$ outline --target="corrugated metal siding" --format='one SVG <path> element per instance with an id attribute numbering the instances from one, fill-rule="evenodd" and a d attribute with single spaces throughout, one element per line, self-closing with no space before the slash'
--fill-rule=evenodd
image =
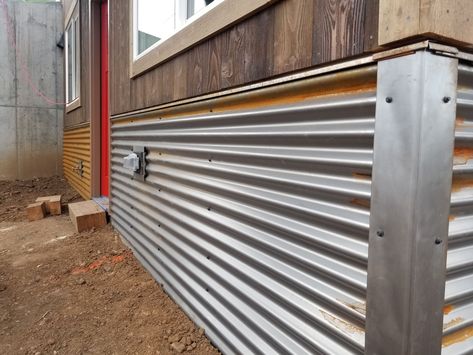
<path id="1" fill-rule="evenodd" d="M 449 241 L 447 259 L 447 278 L 445 296 L 443 349 L 442 354 L 473 354 L 473 348 L 473 66 L 459 65 L 459 83 L 457 105 L 457 120 L 455 136 L 454 171 L 451 204 L 451 215 L 449 229 Z"/>
<path id="2" fill-rule="evenodd" d="M 375 107 L 375 91 L 366 91 L 312 100 L 286 106 L 151 121 L 117 124 L 112 126 L 112 223 L 133 247 L 138 258 L 198 324 L 204 326 L 212 341 L 225 353 L 325 353 L 338 354 L 363 352 L 368 249 L 369 211 Z M 129 154 L 133 145 L 143 145 L 149 149 L 146 182 L 132 180 L 130 172 L 122 168 L 122 158 Z"/>
<path id="3" fill-rule="evenodd" d="M 75 190 L 77 190 L 84 199 L 91 199 L 91 190 L 90 147 L 90 125 L 87 126 L 64 131 L 64 136 L 63 161 L 64 175 L 65 177 Z M 79 161 L 83 161 L 83 174 L 82 176 L 73 170 L 77 165 Z"/>

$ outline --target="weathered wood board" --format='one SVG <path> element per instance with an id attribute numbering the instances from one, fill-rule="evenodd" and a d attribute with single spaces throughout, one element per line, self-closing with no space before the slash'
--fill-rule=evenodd
<path id="1" fill-rule="evenodd" d="M 34 202 L 36 203 L 29 204 L 27 207 L 27 216 L 29 221 L 34 221 L 42 219 L 46 216 L 46 206 L 45 202 Z"/>
<path id="2" fill-rule="evenodd" d="M 78 233 L 94 228 L 98 228 L 103 226 L 107 224 L 106 215 L 105 211 L 101 208 L 98 204 L 91 200 L 87 201 L 83 201 L 75 203 L 68 204 L 70 218 L 75 227 L 75 228 Z"/>
<path id="3" fill-rule="evenodd" d="M 35 202 L 45 202 L 46 210 L 46 212 L 52 215 L 61 215 L 61 200 L 62 196 L 60 195 L 53 195 L 55 196 L 50 196 L 38 197 Z"/>

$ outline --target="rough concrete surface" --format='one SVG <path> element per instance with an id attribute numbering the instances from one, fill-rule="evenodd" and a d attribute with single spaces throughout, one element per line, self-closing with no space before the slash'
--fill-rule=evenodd
<path id="1" fill-rule="evenodd" d="M 61 174 L 63 117 L 63 50 L 56 46 L 63 32 L 63 17 L 61 2 L 41 3 L 30 3 L 7 0 L 7 9 L 0 5 L 0 141 L 2 145 L 0 152 L 0 180 L 23 179 Z"/>

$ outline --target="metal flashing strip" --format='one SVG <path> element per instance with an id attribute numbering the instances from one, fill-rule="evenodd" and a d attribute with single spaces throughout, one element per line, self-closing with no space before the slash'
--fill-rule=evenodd
<path id="1" fill-rule="evenodd" d="M 437 54 L 444 55 L 459 59 L 466 61 L 473 62 L 473 54 L 461 51 L 458 48 L 433 42 L 429 42 L 429 50 Z"/>
<path id="2" fill-rule="evenodd" d="M 428 50 L 433 53 L 437 54 L 451 57 L 467 61 L 473 61 L 473 54 L 459 50 L 457 47 L 455 47 L 431 41 L 432 40 L 423 40 L 423 41 L 414 43 L 400 47 L 387 50 L 373 54 L 373 61 L 379 61 L 389 59 L 401 56 L 413 54 L 415 52 L 421 50 Z"/>
<path id="3" fill-rule="evenodd" d="M 399 47 L 386 50 L 379 52 L 373 54 L 373 61 L 379 61 L 412 54 L 417 51 L 426 49 L 429 47 L 430 41 L 428 40 L 424 40 L 422 41 L 406 45 Z"/>
<path id="4" fill-rule="evenodd" d="M 440 354 L 441 345 L 448 227 L 456 105 L 457 70 L 458 59 L 435 55 L 428 51 L 420 51 L 410 55 L 384 60 L 378 63 L 378 83 L 377 98 L 369 246 L 366 345 L 366 354 Z"/>

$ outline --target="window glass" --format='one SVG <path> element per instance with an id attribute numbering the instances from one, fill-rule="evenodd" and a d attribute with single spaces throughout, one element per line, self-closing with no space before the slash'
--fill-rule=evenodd
<path id="1" fill-rule="evenodd" d="M 76 99 L 79 95 L 79 88 L 80 66 L 79 68 L 80 60 L 80 42 L 79 40 L 80 36 L 79 31 L 79 22 L 77 16 L 74 21 L 74 27 L 75 31 L 74 40 L 75 44 L 74 59 L 74 78 L 75 76 L 74 85 L 74 90 L 73 99 Z"/>
<path id="2" fill-rule="evenodd" d="M 80 59 L 80 33 L 78 11 L 76 7 L 66 28 L 65 34 L 66 54 L 66 102 L 69 103 L 73 101 L 79 97 L 79 91 Z"/>
<path id="3" fill-rule="evenodd" d="M 139 55 L 158 42 L 163 40 L 169 37 L 186 24 L 188 20 L 200 12 L 207 6 L 214 2 L 214 0 L 135 0 L 135 33 L 134 37 L 136 42 L 135 47 L 135 55 Z"/>
<path id="4" fill-rule="evenodd" d="M 173 0 L 164 0 L 160 1 L 152 0 L 137 0 L 137 20 L 138 26 L 137 30 L 138 50 L 137 54 L 139 54 L 160 40 L 171 35 L 175 28 L 175 4 Z"/>
<path id="5" fill-rule="evenodd" d="M 189 18 L 196 14 L 206 7 L 208 5 L 214 1 L 212 0 L 188 0 L 188 5 L 187 18 Z"/>
<path id="6" fill-rule="evenodd" d="M 67 51 L 66 55 L 67 65 L 67 102 L 68 102 L 72 101 L 70 99 L 73 95 L 72 91 L 72 87 L 73 86 L 68 83 L 72 83 L 73 63 L 72 59 L 73 57 L 72 36 L 72 26 L 71 26 L 66 30 L 66 34 L 67 40 L 66 38 Z"/>

